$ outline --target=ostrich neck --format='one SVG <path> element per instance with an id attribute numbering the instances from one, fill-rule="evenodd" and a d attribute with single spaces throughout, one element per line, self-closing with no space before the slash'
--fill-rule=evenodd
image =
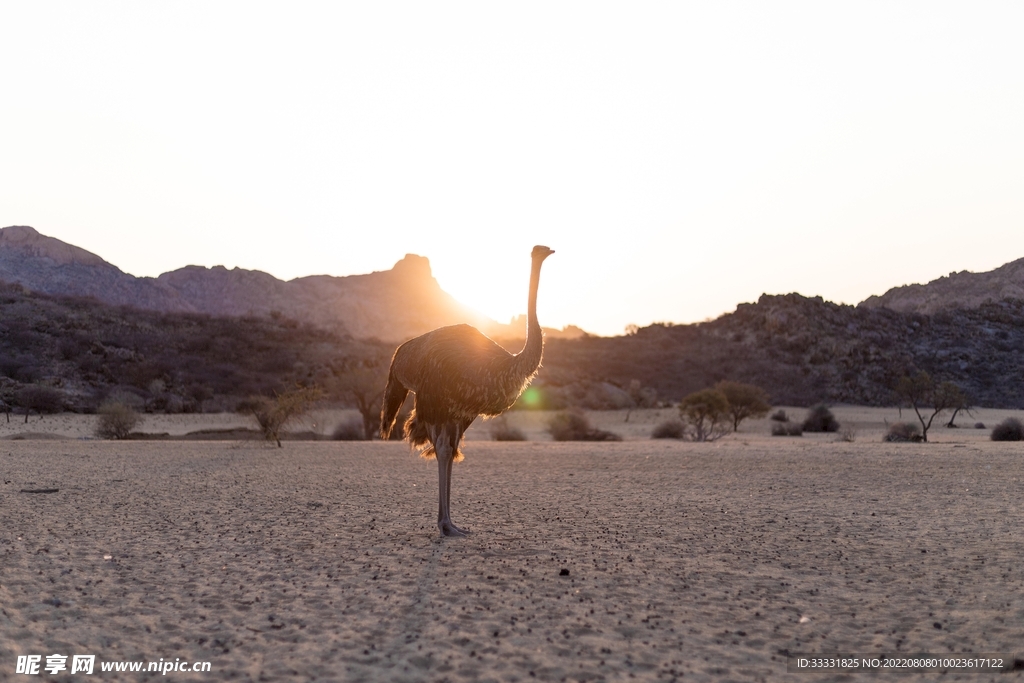
<path id="1" fill-rule="evenodd" d="M 532 266 L 529 290 L 528 307 L 528 324 L 526 341 L 524 347 L 515 357 L 515 366 L 516 375 L 520 375 L 524 378 L 531 376 L 538 368 L 541 362 L 543 343 L 543 334 L 537 318 L 536 305 L 540 274 L 541 262 L 536 260 Z"/>

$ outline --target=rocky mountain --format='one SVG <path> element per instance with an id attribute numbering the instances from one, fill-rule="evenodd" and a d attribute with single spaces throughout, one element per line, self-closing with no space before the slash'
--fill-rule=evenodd
<path id="1" fill-rule="evenodd" d="M 887 308 L 898 311 L 930 314 L 954 308 L 973 309 L 987 303 L 994 303 L 1007 299 L 1024 299 L 1024 258 L 1006 264 L 991 271 L 977 273 L 966 271 L 954 272 L 925 284 L 914 284 L 893 288 L 881 295 L 872 296 L 858 305 L 867 308 Z"/>
<path id="2" fill-rule="evenodd" d="M 135 306 L 148 309 L 168 311 L 193 311 L 197 310 L 172 289 L 158 283 L 151 278 L 137 278 L 126 273 L 91 252 L 44 235 L 27 226 L 13 226 L 0 229 L 0 281 L 20 284 L 31 290 L 47 294 L 92 297 L 109 304 Z"/>
<path id="3" fill-rule="evenodd" d="M 501 325 L 460 304 L 440 288 L 425 257 L 409 254 L 390 270 L 346 277 L 312 276 L 283 281 L 265 272 L 236 268 L 188 266 L 153 278 L 131 276 L 94 254 L 37 232 L 29 226 L 13 226 L 0 229 L 0 281 L 19 284 L 35 292 L 64 296 L 92 297 L 103 303 L 167 312 L 188 312 L 230 316 L 265 315 L 284 316 L 358 338 L 375 338 L 396 343 L 445 324 L 468 323 L 497 338 L 514 339 L 525 336 L 525 324 Z M 582 330 L 570 329 L 563 332 L 549 331 L 549 336 L 580 336 Z"/>
<path id="4" fill-rule="evenodd" d="M 810 405 L 818 402 L 869 405 L 894 405 L 893 388 L 900 377 L 923 369 L 938 380 L 958 383 L 975 405 L 1024 409 L 1024 299 L 1009 299 L 971 309 L 957 308 L 930 315 L 900 312 L 885 308 L 855 307 L 794 294 L 775 296 L 764 295 L 754 304 L 740 304 L 735 311 L 708 322 L 689 325 L 658 324 L 639 329 L 635 334 L 612 338 L 590 337 L 568 342 L 553 339 L 545 351 L 545 369 L 538 378 L 555 405 L 566 395 L 579 402 L 581 385 L 594 387 L 595 397 L 582 396 L 597 408 L 603 383 L 625 388 L 635 381 L 656 391 L 660 399 L 673 401 L 725 379 L 761 385 L 777 404 Z"/>

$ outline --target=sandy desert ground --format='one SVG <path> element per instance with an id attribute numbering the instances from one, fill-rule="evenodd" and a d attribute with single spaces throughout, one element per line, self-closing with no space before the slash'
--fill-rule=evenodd
<path id="1" fill-rule="evenodd" d="M 836 415 L 859 430 L 852 444 L 825 434 L 783 439 L 767 436 L 767 421 L 750 421 L 740 433 L 711 444 L 652 441 L 644 436 L 668 412 L 600 413 L 594 420 L 627 435 L 623 443 L 486 442 L 486 425 L 479 427 L 453 480 L 453 518 L 474 532 L 466 539 L 439 539 L 436 530 L 436 468 L 397 443 L 288 442 L 280 450 L 258 442 L 146 441 L 116 443 L 77 438 L 0 441 L 0 679 L 34 680 L 14 673 L 18 655 L 96 654 L 94 676 L 55 675 L 54 680 L 152 680 L 160 674 L 99 672 L 100 661 L 210 661 L 210 673 L 168 672 L 168 680 L 496 681 L 1018 680 L 1023 673 L 788 673 L 788 655 L 799 653 L 1024 653 L 1024 503 L 1024 445 L 988 441 L 988 430 L 934 428 L 931 444 L 883 444 L 880 437 L 890 410 L 843 408 Z M 532 437 L 540 437 L 540 416 L 515 414 Z M 1003 412 L 973 417 L 995 424 Z"/>

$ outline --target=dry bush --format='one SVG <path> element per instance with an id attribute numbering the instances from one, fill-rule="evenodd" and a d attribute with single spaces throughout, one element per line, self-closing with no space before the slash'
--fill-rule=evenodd
<path id="1" fill-rule="evenodd" d="M 362 418 L 350 418 L 350 419 L 340 423 L 336 426 L 332 432 L 331 439 L 337 441 L 358 441 L 367 440 Z"/>
<path id="2" fill-rule="evenodd" d="M 97 411 L 99 417 L 95 433 L 99 437 L 105 439 L 126 439 L 136 427 L 142 423 L 142 418 L 132 407 L 120 402 L 108 402 L 102 404 Z"/>
<path id="3" fill-rule="evenodd" d="M 772 436 L 802 436 L 803 432 L 803 425 L 799 423 L 785 421 L 783 422 L 776 422 L 772 424 L 771 429 Z"/>
<path id="4" fill-rule="evenodd" d="M 241 402 L 237 408 L 238 412 L 250 414 L 254 417 L 265 439 L 276 442 L 278 448 L 282 446 L 280 436 L 286 425 L 303 414 L 317 401 L 322 397 L 322 392 L 316 387 L 298 387 L 290 391 L 278 394 L 272 399 L 262 396 L 253 396 Z"/>
<path id="5" fill-rule="evenodd" d="M 587 417 L 581 411 L 571 410 L 558 413 L 549 420 L 548 430 L 555 441 L 621 441 L 622 437 L 620 435 L 593 427 Z"/>
<path id="6" fill-rule="evenodd" d="M 1019 441 L 1024 440 L 1024 425 L 1019 419 L 1010 417 L 1004 420 L 994 427 L 991 434 L 991 440 L 996 441 Z"/>
<path id="7" fill-rule="evenodd" d="M 979 421 L 974 424 L 974 428 L 977 429 L 985 429 L 986 425 L 982 422 Z"/>
<path id="8" fill-rule="evenodd" d="M 656 439 L 683 439 L 686 435 L 686 428 L 683 422 L 677 419 L 671 419 L 657 424 L 652 432 L 651 438 Z"/>
<path id="9" fill-rule="evenodd" d="M 803 423 L 803 430 L 806 432 L 838 432 L 840 425 L 828 407 L 824 405 L 819 405 L 812 408 L 808 413 Z"/>
<path id="10" fill-rule="evenodd" d="M 770 420 L 778 422 L 788 422 L 789 419 L 784 409 L 780 408 L 770 415 Z"/>
<path id="11" fill-rule="evenodd" d="M 525 433 L 520 429 L 510 424 L 506 416 L 501 416 L 493 421 L 490 426 L 490 433 L 493 440 L 498 441 L 527 441 Z"/>
<path id="12" fill-rule="evenodd" d="M 883 439 L 884 442 L 918 442 L 922 441 L 921 430 L 916 424 L 908 423 L 898 422 L 891 425 L 887 433 Z"/>
<path id="13" fill-rule="evenodd" d="M 855 428 L 851 426 L 848 426 L 841 429 L 837 440 L 843 442 L 847 442 L 851 443 L 855 441 L 857 433 Z"/>

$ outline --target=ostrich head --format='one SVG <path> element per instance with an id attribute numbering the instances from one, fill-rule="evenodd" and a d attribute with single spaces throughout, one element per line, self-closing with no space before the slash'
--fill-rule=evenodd
<path id="1" fill-rule="evenodd" d="M 538 245 L 533 248 L 532 255 L 532 259 L 536 262 L 542 262 L 555 251 L 545 246 Z"/>

